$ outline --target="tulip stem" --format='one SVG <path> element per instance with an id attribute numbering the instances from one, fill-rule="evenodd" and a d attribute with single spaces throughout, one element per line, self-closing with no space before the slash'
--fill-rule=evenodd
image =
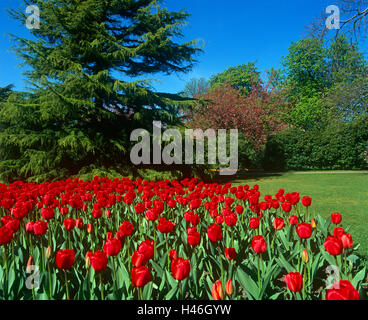
<path id="1" fill-rule="evenodd" d="M 100 279 L 100 283 L 101 295 L 101 299 L 104 300 L 104 292 L 103 287 L 102 276 L 101 271 L 99 275 Z"/>
<path id="2" fill-rule="evenodd" d="M 305 299 L 305 290 L 306 282 L 305 280 L 306 276 L 305 278 L 306 274 L 306 266 L 303 266 L 303 271 L 302 275 L 303 279 L 303 288 L 302 295 L 304 301 Z"/>
<path id="3" fill-rule="evenodd" d="M 48 232 L 48 245 L 51 245 L 51 230 L 49 227 Z"/>
<path id="4" fill-rule="evenodd" d="M 131 261 L 130 252 L 129 243 L 130 242 L 126 241 L 127 247 L 128 257 L 129 271 L 131 268 Z"/>
<path id="5" fill-rule="evenodd" d="M 115 261 L 115 257 L 113 257 L 112 260 L 113 269 L 114 277 L 114 288 L 116 292 L 117 290 L 117 281 L 116 274 Z"/>
<path id="6" fill-rule="evenodd" d="M 11 241 L 12 256 L 12 260 L 14 261 L 15 260 L 14 257 L 15 259 L 14 248 L 14 241 Z M 14 267 L 15 269 L 15 265 L 14 263 Z"/>
<path id="7" fill-rule="evenodd" d="M 69 291 L 68 282 L 67 274 L 65 270 L 64 269 L 65 281 L 66 287 L 66 291 L 67 299 L 70 299 Z"/>
<path id="8" fill-rule="evenodd" d="M 156 231 L 157 230 L 153 229 L 154 235 L 154 255 L 153 259 L 155 260 L 156 252 Z"/>
<path id="9" fill-rule="evenodd" d="M 71 242 L 70 233 L 71 232 L 67 231 L 68 233 L 68 237 L 69 249 L 73 248 L 71 246 Z"/>
<path id="10" fill-rule="evenodd" d="M 31 252 L 31 256 L 33 256 L 33 246 L 32 242 L 31 233 L 29 233 L 29 239 Z"/>
<path id="11" fill-rule="evenodd" d="M 217 247 L 218 249 L 220 262 L 221 268 L 221 281 L 223 281 L 223 264 L 221 254 L 220 248 L 218 247 Z"/>
<path id="12" fill-rule="evenodd" d="M 50 265 L 49 260 L 47 264 L 48 266 L 49 282 L 49 288 L 50 298 L 52 298 L 52 280 L 51 276 Z"/>
<path id="13" fill-rule="evenodd" d="M 45 259 L 43 247 L 42 235 L 40 239 L 41 241 L 41 249 L 40 247 L 41 255 L 41 260 L 42 266 L 41 270 L 44 271 L 45 267 Z"/>
<path id="14" fill-rule="evenodd" d="M 300 268 L 303 268 L 302 263 L 302 256 L 301 256 L 298 262 L 298 270 L 299 272 L 303 270 Z M 301 240 L 299 237 L 298 242 L 299 252 L 302 252 L 302 247 Z"/>
<path id="15" fill-rule="evenodd" d="M 334 257 L 337 269 L 339 273 L 338 276 L 340 280 L 340 269 L 339 265 L 336 254 Z"/>
<path id="16" fill-rule="evenodd" d="M 89 299 L 91 299 L 91 290 L 90 275 L 90 267 L 88 267 L 87 272 L 87 277 L 88 291 L 90 295 L 89 294 Z"/>
<path id="17" fill-rule="evenodd" d="M 6 245 L 4 245 L 3 249 L 4 253 L 4 257 L 6 268 L 6 281 L 8 284 L 8 275 L 9 271 L 8 268 L 8 262 L 6 249 Z"/>
<path id="18" fill-rule="evenodd" d="M 166 234 L 166 243 L 167 257 L 168 266 L 168 270 L 170 270 L 170 259 L 169 255 L 168 242 L 168 234 Z"/>
<path id="19" fill-rule="evenodd" d="M 258 276 L 258 280 L 259 296 L 261 292 L 261 284 L 260 269 L 260 256 L 261 255 L 257 254 L 257 262 Z"/>
<path id="20" fill-rule="evenodd" d="M 32 294 L 33 300 L 36 300 L 35 292 L 33 286 L 32 287 Z"/>
<path id="21" fill-rule="evenodd" d="M 232 246 L 234 249 L 234 231 L 232 232 L 231 233 Z"/>

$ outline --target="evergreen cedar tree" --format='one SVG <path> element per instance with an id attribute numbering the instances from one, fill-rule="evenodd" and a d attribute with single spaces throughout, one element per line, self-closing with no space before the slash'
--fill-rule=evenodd
<path id="1" fill-rule="evenodd" d="M 81 168 L 91 165 L 108 167 L 129 161 L 129 150 L 134 142 L 130 142 L 130 132 L 136 128 L 152 129 L 152 120 L 160 120 L 169 125 L 180 125 L 179 108 L 194 102 L 190 99 L 170 94 L 154 92 L 150 86 L 151 80 L 142 79 L 158 73 L 166 74 L 188 72 L 196 61 L 195 56 L 201 52 L 196 41 L 182 43 L 178 40 L 182 37 L 182 30 L 189 15 L 185 11 L 171 12 L 161 6 L 159 1 L 143 0 L 26 0 L 24 5 L 36 5 L 40 8 L 40 29 L 31 29 L 32 37 L 26 39 L 12 35 L 15 44 L 13 49 L 27 67 L 25 75 L 31 91 L 24 93 L 13 93 L 6 102 L 0 104 L 0 176 L 5 180 L 25 179 L 38 181 L 76 174 Z M 24 12 L 24 6 L 16 10 L 10 10 L 9 14 L 23 25 L 28 16 Z"/>

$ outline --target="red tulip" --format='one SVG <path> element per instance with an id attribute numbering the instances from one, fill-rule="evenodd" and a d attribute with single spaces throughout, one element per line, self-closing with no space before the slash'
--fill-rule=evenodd
<path id="1" fill-rule="evenodd" d="M 4 226 L 0 228 L 0 245 L 4 245 L 10 243 L 13 238 L 13 234 L 12 230 L 11 230 L 6 226 Z"/>
<path id="2" fill-rule="evenodd" d="M 65 230 L 69 231 L 73 230 L 76 225 L 76 223 L 74 219 L 72 218 L 67 218 L 69 219 L 64 219 L 64 224 Z"/>
<path id="3" fill-rule="evenodd" d="M 312 228 L 311 224 L 307 223 L 299 223 L 297 226 L 296 230 L 298 235 L 301 239 L 306 239 L 310 238 L 310 237 L 312 233 Z"/>
<path id="4" fill-rule="evenodd" d="M 332 287 L 331 288 L 327 290 L 325 299 L 328 300 L 360 300 L 360 296 L 359 293 L 348 280 L 341 280 L 339 281 L 334 283 Z"/>
<path id="5" fill-rule="evenodd" d="M 157 210 L 154 208 L 150 209 L 149 208 L 146 212 L 145 216 L 146 220 L 150 221 L 154 221 L 157 220 L 159 215 Z"/>
<path id="6" fill-rule="evenodd" d="M 224 221 L 224 219 L 222 215 L 217 215 L 215 218 L 215 220 L 216 224 L 221 225 Z"/>
<path id="7" fill-rule="evenodd" d="M 121 236 L 126 237 L 131 235 L 134 231 L 134 226 L 128 221 L 124 221 L 119 227 L 120 232 Z"/>
<path id="8" fill-rule="evenodd" d="M 266 251 L 267 247 L 266 241 L 262 235 L 256 235 L 258 236 L 254 236 L 252 240 L 252 249 L 257 253 L 263 253 Z"/>
<path id="9" fill-rule="evenodd" d="M 99 219 L 100 218 L 102 214 L 101 212 L 101 208 L 95 207 L 97 208 L 93 208 L 92 213 L 91 211 L 92 216 L 96 219 Z"/>
<path id="10" fill-rule="evenodd" d="M 285 276 L 284 280 L 286 283 L 289 290 L 293 292 L 299 292 L 302 290 L 303 282 L 303 278 L 301 274 L 297 272 L 293 273 L 292 271 Z"/>
<path id="11" fill-rule="evenodd" d="M 173 249 L 169 251 L 169 256 L 170 260 L 177 259 L 178 257 L 176 249 Z"/>
<path id="12" fill-rule="evenodd" d="M 271 204 L 272 208 L 277 209 L 278 209 L 280 205 L 278 200 L 277 199 L 273 199 L 271 202 Z"/>
<path id="13" fill-rule="evenodd" d="M 188 260 L 181 257 L 174 259 L 171 261 L 171 269 L 173 278 L 180 281 L 188 277 L 191 269 L 191 266 L 189 260 Z"/>
<path id="14" fill-rule="evenodd" d="M 101 251 L 97 251 L 90 255 L 90 261 L 91 265 L 95 271 L 96 272 L 98 272 L 104 270 L 107 266 L 107 257 L 105 252 Z"/>
<path id="15" fill-rule="evenodd" d="M 135 210 L 137 214 L 141 214 L 144 213 L 144 212 L 146 208 L 144 203 L 141 202 L 139 203 L 138 204 L 134 206 L 134 210 Z"/>
<path id="16" fill-rule="evenodd" d="M 236 250 L 234 248 L 230 247 L 231 248 L 225 248 L 225 256 L 230 260 L 235 259 L 237 255 Z"/>
<path id="17" fill-rule="evenodd" d="M 332 223 L 337 225 L 341 223 L 342 217 L 340 213 L 331 213 L 331 219 Z"/>
<path id="18" fill-rule="evenodd" d="M 139 267 L 143 266 L 147 263 L 148 259 L 146 254 L 145 254 L 144 250 L 136 250 L 133 254 L 131 259 L 132 265 L 136 266 L 134 267 Z"/>
<path id="19" fill-rule="evenodd" d="M 208 238 L 213 242 L 221 241 L 222 239 L 222 230 L 221 226 L 220 226 L 216 224 L 212 224 L 212 225 L 208 227 L 207 232 Z"/>
<path id="20" fill-rule="evenodd" d="M 41 213 L 42 218 L 46 220 L 52 219 L 54 216 L 54 209 L 52 208 L 42 208 Z"/>
<path id="21" fill-rule="evenodd" d="M 60 210 L 61 215 L 67 215 L 69 211 L 69 208 L 67 207 L 61 207 Z"/>
<path id="22" fill-rule="evenodd" d="M 252 229 L 257 229 L 259 227 L 260 221 L 258 217 L 252 217 L 251 219 L 250 217 L 249 223 L 249 227 Z"/>
<path id="23" fill-rule="evenodd" d="M 114 238 L 114 239 L 107 240 L 105 244 L 104 245 L 104 250 L 106 254 L 110 256 L 114 256 L 118 255 L 121 249 L 121 241 L 117 239 Z"/>
<path id="24" fill-rule="evenodd" d="M 327 236 L 327 237 L 324 243 L 325 250 L 330 254 L 336 256 L 336 255 L 340 255 L 342 253 L 343 247 L 341 240 L 333 236 Z"/>
<path id="25" fill-rule="evenodd" d="M 244 207 L 240 205 L 237 205 L 235 208 L 236 213 L 239 214 L 239 215 L 243 213 L 244 209 Z"/>
<path id="26" fill-rule="evenodd" d="M 154 241 L 149 240 L 145 240 L 139 245 L 138 249 L 140 252 L 144 252 L 145 257 L 146 255 L 147 260 L 152 259 L 154 256 Z"/>
<path id="27" fill-rule="evenodd" d="M 334 228 L 333 232 L 333 236 L 339 239 L 341 239 L 344 234 L 345 234 L 345 230 L 343 228 L 337 227 L 335 228 Z"/>
<path id="28" fill-rule="evenodd" d="M 14 233 L 16 233 L 19 229 L 20 225 L 20 221 L 17 219 L 10 218 L 6 223 L 5 226 L 9 229 Z"/>
<path id="29" fill-rule="evenodd" d="M 281 218 L 275 218 L 273 223 L 273 227 L 277 230 L 281 230 L 284 226 L 284 220 Z"/>
<path id="30" fill-rule="evenodd" d="M 134 286 L 137 287 L 144 287 L 147 283 L 151 281 L 151 275 L 149 269 L 145 266 L 142 266 L 138 267 L 132 268 L 131 273 L 131 280 Z"/>
<path id="31" fill-rule="evenodd" d="M 302 204 L 306 207 L 309 207 L 311 204 L 312 199 L 310 198 L 311 197 L 305 196 L 301 199 Z"/>
<path id="32" fill-rule="evenodd" d="M 47 227 L 48 223 L 43 221 L 36 221 L 33 225 L 33 231 L 35 235 L 44 235 L 47 231 Z"/>
<path id="33" fill-rule="evenodd" d="M 237 214 L 232 214 L 234 213 L 226 215 L 225 215 L 224 219 L 226 224 L 230 227 L 234 227 L 236 225 L 237 221 Z"/>
<path id="34" fill-rule="evenodd" d="M 106 240 L 110 240 L 114 238 L 114 236 L 112 232 L 107 232 L 106 236 Z"/>
<path id="35" fill-rule="evenodd" d="M 200 235 L 197 231 L 195 227 L 189 227 L 187 230 L 187 241 L 189 245 L 193 246 L 197 246 L 200 242 Z"/>
<path id="36" fill-rule="evenodd" d="M 83 227 L 83 219 L 81 218 L 77 218 L 75 222 L 76 222 L 76 226 L 79 230 L 80 229 Z"/>
<path id="37" fill-rule="evenodd" d="M 59 250 L 56 255 L 56 264 L 59 269 L 61 269 L 65 270 L 69 269 L 73 266 L 75 259 L 75 253 L 73 249 L 67 249 L 63 250 Z"/>
<path id="38" fill-rule="evenodd" d="M 281 203 L 281 207 L 284 212 L 290 212 L 292 207 L 291 203 L 289 202 L 283 202 L 285 203 Z"/>
<path id="39" fill-rule="evenodd" d="M 33 221 L 31 221 L 25 224 L 26 232 L 29 233 L 33 233 L 33 227 L 35 222 Z"/>
<path id="40" fill-rule="evenodd" d="M 172 222 L 163 217 L 160 217 L 159 220 L 159 224 L 157 225 L 157 229 L 162 233 L 170 233 L 173 229 L 175 227 L 175 223 Z"/>
<path id="41" fill-rule="evenodd" d="M 298 220 L 297 216 L 293 215 L 292 214 L 289 218 L 289 221 L 290 225 L 296 225 L 298 224 Z"/>

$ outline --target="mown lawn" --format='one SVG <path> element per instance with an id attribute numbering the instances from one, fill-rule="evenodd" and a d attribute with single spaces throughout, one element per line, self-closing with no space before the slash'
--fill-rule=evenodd
<path id="1" fill-rule="evenodd" d="M 368 173 L 310 173 L 306 174 L 296 173 L 284 173 L 286 174 L 271 176 L 239 176 L 233 180 L 233 184 L 247 184 L 252 186 L 255 184 L 259 184 L 262 197 L 266 194 L 274 195 L 280 187 L 286 190 L 284 192 L 299 192 L 301 197 L 305 195 L 312 197 L 312 204 L 311 209 L 313 213 L 320 214 L 325 217 L 329 217 L 332 212 L 340 212 L 343 217 L 342 223 L 344 228 L 351 226 L 349 231 L 353 238 L 354 244 L 360 243 L 359 254 L 368 259 Z"/>

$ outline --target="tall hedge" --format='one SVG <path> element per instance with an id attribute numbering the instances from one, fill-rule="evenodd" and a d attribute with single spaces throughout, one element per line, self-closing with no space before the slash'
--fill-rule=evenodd
<path id="1" fill-rule="evenodd" d="M 266 146 L 263 162 L 264 169 L 269 170 L 321 170 L 364 169 L 368 169 L 368 114 L 352 122 L 335 122 L 331 123 L 323 129 L 317 129 L 305 131 L 297 128 L 290 128 L 269 139 Z"/>

